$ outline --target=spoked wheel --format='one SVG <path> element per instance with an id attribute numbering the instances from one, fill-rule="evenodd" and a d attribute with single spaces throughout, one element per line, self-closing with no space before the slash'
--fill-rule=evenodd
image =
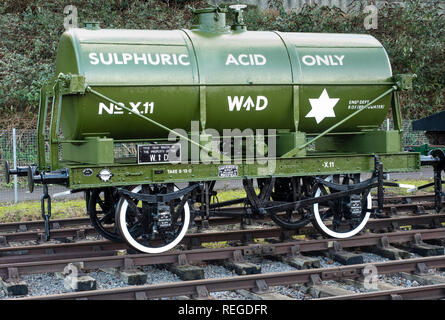
<path id="1" fill-rule="evenodd" d="M 115 208 L 119 199 L 116 189 L 109 187 L 111 188 L 97 189 L 90 191 L 86 191 L 87 206 L 87 210 L 92 224 L 99 234 L 105 238 L 114 242 L 123 242 L 115 223 Z"/>
<path id="2" fill-rule="evenodd" d="M 117 206 L 115 219 L 116 219 L 119 232 L 128 245 L 137 250 L 146 253 L 161 253 L 169 250 L 176 246 L 182 240 L 186 233 L 190 222 L 190 210 L 187 202 L 189 195 L 166 202 L 150 203 L 142 200 L 134 199 L 127 195 L 123 195 L 120 199 Z M 136 193 L 147 195 L 171 193 L 176 189 L 172 184 L 155 186 L 140 185 L 129 191 Z"/>
<path id="3" fill-rule="evenodd" d="M 271 197 L 273 201 L 294 202 L 311 197 L 312 177 L 293 177 L 291 178 L 280 178 L 276 180 Z M 287 210 L 283 213 L 275 213 L 271 214 L 271 219 L 280 226 L 287 229 L 299 229 L 310 223 L 310 217 L 312 216 L 311 207 L 306 208 L 302 208 L 295 210 Z M 258 183 L 261 189 L 260 181 Z"/>
<path id="4" fill-rule="evenodd" d="M 358 194 L 352 194 L 339 199 L 313 204 L 314 218 L 313 225 L 326 236 L 336 238 L 346 238 L 354 236 L 364 228 L 369 219 L 371 213 L 372 201 L 370 191 L 371 190 L 367 189 Z M 360 174 L 342 175 L 328 176 L 325 181 L 345 186 L 352 186 L 360 182 Z M 314 197 L 318 197 L 331 194 L 337 191 L 320 184 L 316 190 Z"/>

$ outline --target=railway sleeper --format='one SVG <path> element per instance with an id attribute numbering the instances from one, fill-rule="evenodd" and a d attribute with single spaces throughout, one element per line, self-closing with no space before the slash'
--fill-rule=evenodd
<path id="1" fill-rule="evenodd" d="M 375 246 L 368 246 L 363 248 L 364 251 L 373 253 L 392 260 L 396 260 L 407 259 L 411 258 L 412 254 L 410 252 L 391 246 L 387 237 L 385 236 L 379 240 L 379 244 Z"/>
<path id="2" fill-rule="evenodd" d="M 343 279 L 339 281 L 343 283 L 354 287 L 359 289 L 371 291 L 376 291 L 391 290 L 400 289 L 401 287 L 394 286 L 391 284 L 381 280 L 376 281 L 373 285 L 369 285 L 369 282 L 365 282 L 364 278 L 359 278 L 361 279 Z"/>
<path id="3" fill-rule="evenodd" d="M 412 251 L 422 256 L 430 256 L 443 255 L 445 252 L 444 247 L 439 246 L 426 243 L 424 241 L 423 242 L 420 234 L 415 234 L 413 239 L 409 244 L 407 248 Z M 405 246 L 401 244 L 402 248 Z"/>
<path id="4" fill-rule="evenodd" d="M 445 277 L 435 274 L 429 274 L 421 275 L 403 272 L 402 271 L 401 276 L 404 278 L 411 281 L 416 281 L 421 285 L 427 285 L 444 284 L 445 282 Z"/>
<path id="5" fill-rule="evenodd" d="M 309 284 L 308 292 L 312 297 L 317 298 L 329 297 L 334 296 L 338 296 L 347 295 L 352 293 L 354 292 L 334 285 L 324 284 L 320 281 L 313 281 L 313 282 Z"/>
<path id="6" fill-rule="evenodd" d="M 124 259 L 124 266 L 120 268 L 102 268 L 101 271 L 111 274 L 120 278 L 124 282 L 128 285 L 141 285 L 147 282 L 148 275 L 145 273 L 140 271 L 135 265 L 133 259 L 127 258 L 129 259 Z"/>
<path id="7" fill-rule="evenodd" d="M 344 250 L 342 247 L 340 242 L 334 241 L 333 246 L 328 252 L 324 252 L 325 255 L 332 258 L 336 261 L 344 265 L 362 264 L 363 262 L 363 255 Z"/>
<path id="8" fill-rule="evenodd" d="M 8 278 L 4 279 L 0 279 L 1 286 L 6 293 L 7 294 L 11 296 L 17 296 L 24 295 L 28 294 L 28 285 L 20 276 L 17 268 L 11 267 L 12 268 L 8 268 Z"/>
<path id="9" fill-rule="evenodd" d="M 169 267 L 169 271 L 177 275 L 180 279 L 184 281 L 195 280 L 204 279 L 204 269 L 201 267 L 193 265 L 182 265 L 174 264 Z"/>
<path id="10" fill-rule="evenodd" d="M 256 300 L 296 300 L 288 296 L 275 292 L 255 293 L 247 290 L 241 289 L 240 290 L 236 290 L 235 292 L 247 298 L 247 299 Z"/>

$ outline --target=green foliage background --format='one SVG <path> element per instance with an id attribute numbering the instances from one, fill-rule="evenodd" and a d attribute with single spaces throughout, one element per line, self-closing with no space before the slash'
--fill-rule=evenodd
<path id="1" fill-rule="evenodd" d="M 66 1 L 48 0 L 3 0 L 0 5 L 0 111 L 4 118 L 24 119 L 34 117 L 38 106 L 39 89 L 43 82 L 53 75 L 58 40 L 63 31 L 64 7 L 70 3 L 78 8 L 79 22 L 92 21 L 99 21 L 103 28 L 167 29 L 190 28 L 193 19 L 189 5 L 196 8 L 208 6 L 204 0 L 70 0 Z M 305 5 L 300 12 L 285 11 L 281 0 L 269 0 L 270 10 L 260 10 L 249 5 L 245 19 L 249 30 L 273 30 L 297 32 L 370 33 L 382 42 L 390 57 L 394 73 L 414 73 L 418 75 L 413 92 L 401 94 L 404 118 L 416 119 L 445 109 L 445 19 L 443 15 L 439 15 L 438 4 L 421 5 L 421 0 L 407 0 L 404 6 L 392 4 L 385 6 L 378 11 L 378 29 L 366 31 L 363 25 L 365 15 L 361 10 L 344 13 L 340 9 Z M 4 119 L 1 127 L 5 127 Z M 15 120 L 14 125 L 20 127 Z"/>

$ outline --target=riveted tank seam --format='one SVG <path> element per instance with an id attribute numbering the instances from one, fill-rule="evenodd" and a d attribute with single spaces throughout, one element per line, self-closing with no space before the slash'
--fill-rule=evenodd
<path id="1" fill-rule="evenodd" d="M 201 83 L 201 75 L 200 73 L 198 61 L 195 48 L 193 42 L 188 34 L 188 31 L 190 30 L 184 29 L 180 29 L 180 31 L 182 31 L 185 43 L 187 44 L 187 48 L 189 52 L 189 53 L 193 53 L 194 66 L 195 66 L 197 74 L 198 81 L 196 82 Z M 190 44 L 190 49 L 189 47 Z"/>
<path id="2" fill-rule="evenodd" d="M 186 38 L 190 44 L 192 49 L 195 62 L 196 68 L 198 75 L 198 83 L 201 84 L 203 83 L 202 78 L 202 76 L 200 72 L 198 60 L 195 47 L 193 42 L 189 34 L 190 30 L 184 29 L 180 29 L 186 37 Z"/>
<path id="3" fill-rule="evenodd" d="M 272 33 L 274 33 L 280 38 L 283 43 L 287 53 L 289 61 L 290 68 L 291 72 L 292 82 L 294 82 L 294 73 L 292 61 L 290 55 L 289 49 L 286 42 L 281 35 L 282 34 L 278 31 L 272 31 Z"/>
<path id="4" fill-rule="evenodd" d="M 294 72 L 294 67 L 293 62 L 291 58 L 291 54 L 289 50 L 288 46 L 286 42 L 279 31 L 271 31 L 274 33 L 280 38 L 286 50 L 288 56 L 291 74 L 292 84 L 292 89 L 293 109 L 293 113 L 295 130 L 298 131 L 299 127 L 300 120 L 299 107 L 300 109 L 299 102 L 300 97 L 299 90 L 299 85 L 294 85 L 296 78 Z M 302 68 L 299 65 L 300 69 Z"/>

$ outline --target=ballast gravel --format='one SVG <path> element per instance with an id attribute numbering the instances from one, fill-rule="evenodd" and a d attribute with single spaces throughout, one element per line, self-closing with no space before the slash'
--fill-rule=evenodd
<path id="1" fill-rule="evenodd" d="M 98 290 L 103 289 L 119 288 L 129 286 L 118 277 L 112 274 L 105 272 L 97 271 L 99 272 L 89 272 L 87 275 L 95 279 L 96 281 L 96 287 Z"/>
<path id="2" fill-rule="evenodd" d="M 361 253 L 361 254 L 363 257 L 363 263 L 372 263 L 388 261 L 389 259 L 376 254 L 370 253 Z"/>
<path id="3" fill-rule="evenodd" d="M 53 273 L 44 273 L 42 274 L 23 275 L 21 278 L 28 284 L 28 296 L 36 296 L 57 294 L 69 292 L 69 290 L 65 287 L 64 280 L 58 277 Z"/>
<path id="4" fill-rule="evenodd" d="M 270 287 L 271 291 L 276 292 L 285 296 L 291 297 L 291 298 L 299 300 L 304 300 L 308 299 L 308 296 L 306 292 L 308 290 L 301 289 L 304 287 L 302 286 L 297 287 L 297 285 L 293 288 L 285 286 L 276 286 L 274 287 Z"/>
<path id="5" fill-rule="evenodd" d="M 342 266 L 343 265 L 339 263 L 330 258 L 322 256 L 316 256 L 315 258 L 319 259 L 320 261 L 320 267 L 322 268 L 326 268 Z"/>
<path id="6" fill-rule="evenodd" d="M 236 276 L 236 274 L 233 274 L 231 271 L 226 268 L 222 266 L 210 264 L 204 267 L 204 275 L 205 279 L 217 278 L 226 277 Z"/>
<path id="7" fill-rule="evenodd" d="M 283 272 L 296 270 L 297 269 L 289 265 L 278 261 L 274 261 L 267 259 L 262 259 L 262 260 L 258 262 L 259 261 L 252 260 L 252 264 L 253 262 L 261 267 L 261 273 Z"/>
<path id="8" fill-rule="evenodd" d="M 392 274 L 390 275 L 385 275 L 379 276 L 380 280 L 388 283 L 394 286 L 398 286 L 407 288 L 420 286 L 420 285 L 416 280 L 412 281 L 407 279 L 403 277 L 398 274 Z"/>
<path id="9" fill-rule="evenodd" d="M 147 273 L 147 284 L 155 284 L 169 282 L 177 282 L 182 281 L 178 276 L 162 267 L 156 268 L 158 267 L 152 266 L 145 266 L 141 268 L 141 271 Z"/>
<path id="10" fill-rule="evenodd" d="M 210 296 L 217 300 L 250 300 L 245 296 L 239 293 L 232 291 L 223 291 L 221 292 L 212 292 L 211 291 Z"/>

